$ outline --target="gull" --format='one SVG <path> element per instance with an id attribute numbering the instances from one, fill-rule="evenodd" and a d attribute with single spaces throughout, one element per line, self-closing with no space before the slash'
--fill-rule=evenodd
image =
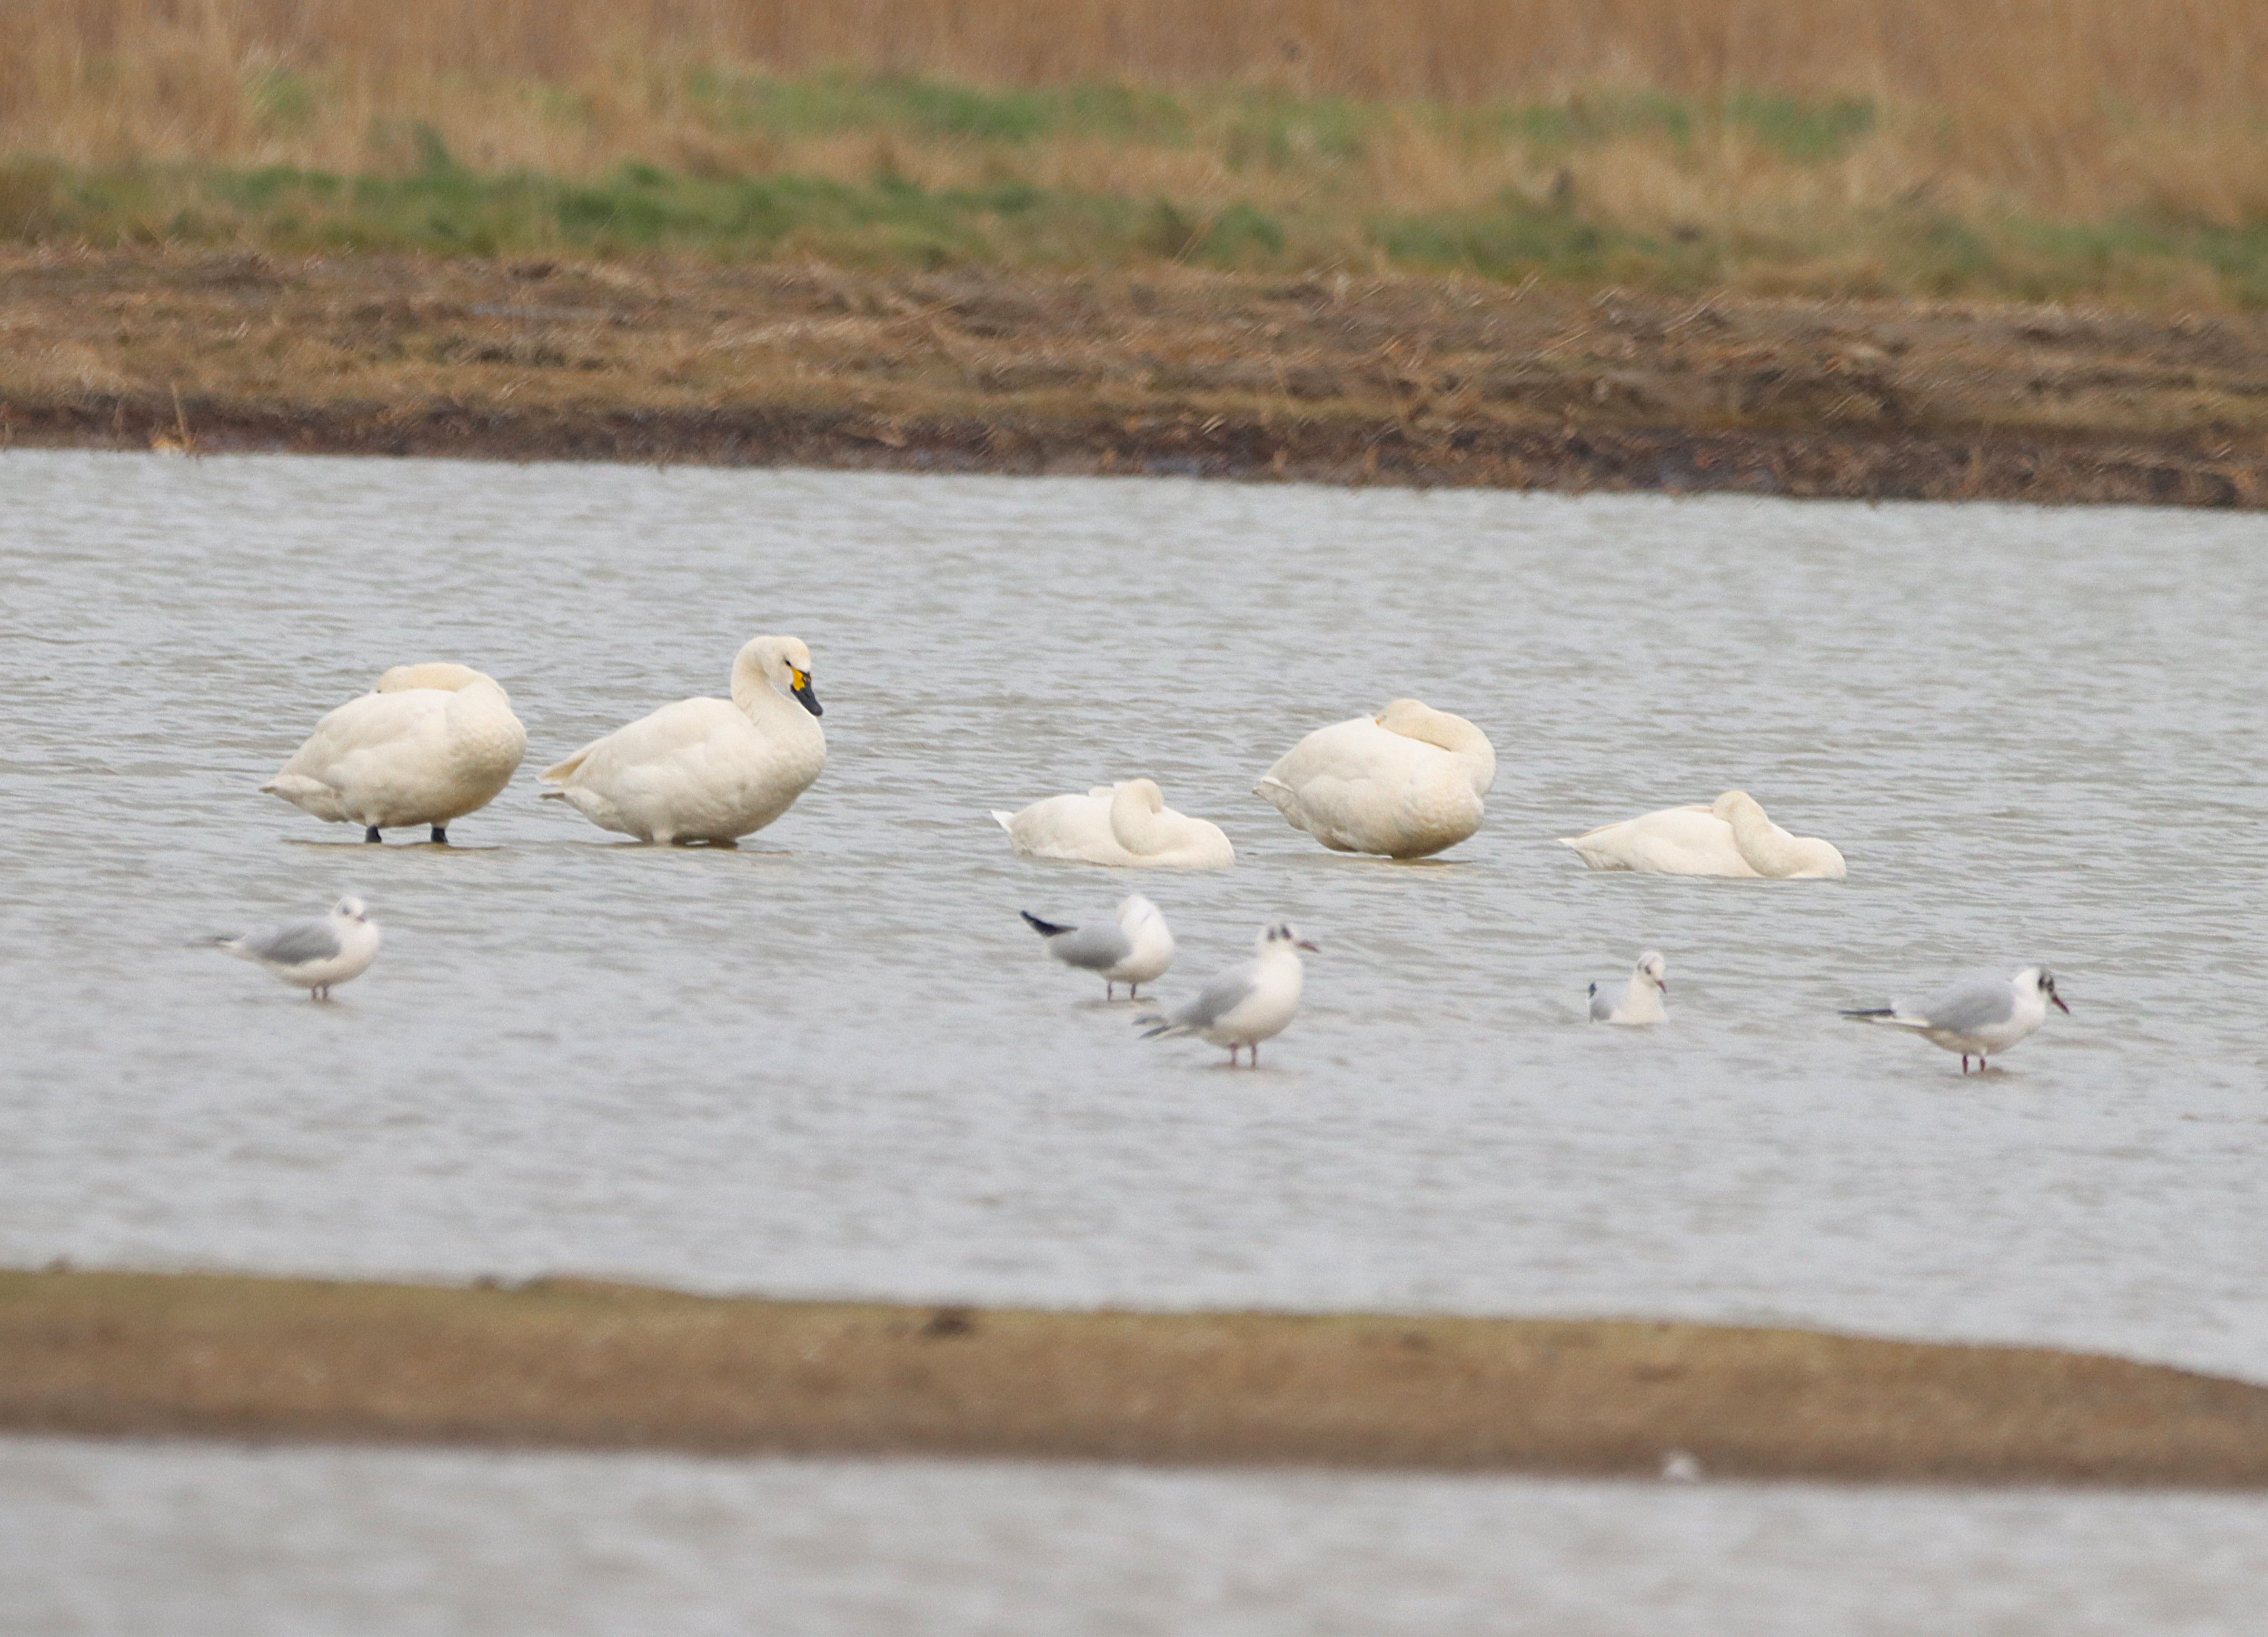
<path id="1" fill-rule="evenodd" d="M 1642 953 L 1620 999 L 1603 992 L 1596 981 L 1589 985 L 1589 1014 L 1591 1021 L 1625 1025 L 1649 1025 L 1666 1020 L 1668 1014 L 1662 997 L 1667 994 L 1666 961 L 1657 950 Z"/>
<path id="2" fill-rule="evenodd" d="M 1195 999 L 1168 1013 L 1146 1014 L 1136 1020 L 1147 1038 L 1195 1033 L 1213 1044 L 1228 1046 L 1233 1067 L 1240 1050 L 1249 1047 L 1252 1066 L 1257 1068 L 1257 1044 L 1284 1031 L 1298 1011 L 1303 986 L 1303 968 L 1298 951 L 1318 949 L 1289 924 L 1279 922 L 1265 926 L 1256 938 L 1255 957 L 1222 970 L 1208 979 Z"/>
<path id="3" fill-rule="evenodd" d="M 1969 1072 L 1968 1058 L 1977 1056 L 1980 1073 L 1987 1066 L 1986 1058 L 2009 1050 L 2043 1027 L 2050 1003 L 2068 1014 L 2070 1009 L 2057 992 L 2053 975 L 2042 966 L 2028 965 L 2007 979 L 1987 972 L 1962 977 L 1921 1004 L 1896 1001 L 1889 1007 L 1845 1011 L 1846 1018 L 1914 1031 L 1946 1051 L 1961 1053 L 1963 1074 Z"/>
<path id="4" fill-rule="evenodd" d="M 312 999 L 328 1001 L 331 988 L 357 977 L 371 965 L 379 948 L 382 934 L 360 898 L 349 895 L 339 899 L 326 917 L 291 923 L 263 932 L 209 940 L 210 946 L 259 964 L 284 983 L 308 989 Z"/>
<path id="5" fill-rule="evenodd" d="M 1104 976 L 1107 1000 L 1114 999 L 1116 983 L 1127 983 L 1130 999 L 1138 999 L 1138 984 L 1153 980 L 1168 970 L 1175 951 L 1174 940 L 1160 910 L 1146 897 L 1133 894 L 1118 902 L 1113 922 L 1071 925 L 1051 923 L 1024 911 L 1020 912 L 1026 922 L 1044 938 L 1047 953 L 1070 967 Z"/>

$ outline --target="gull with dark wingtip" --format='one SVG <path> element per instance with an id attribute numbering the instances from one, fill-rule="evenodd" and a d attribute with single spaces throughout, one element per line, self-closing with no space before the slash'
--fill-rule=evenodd
<path id="1" fill-rule="evenodd" d="M 1849 1019 L 1916 1032 L 1944 1050 L 1962 1054 L 1963 1074 L 1969 1073 L 1969 1058 L 1977 1057 L 1980 1073 L 1987 1066 L 1987 1058 L 2008 1051 L 2043 1027 L 2050 1004 L 2068 1014 L 2070 1009 L 2057 992 L 2054 976 L 2043 967 L 2029 965 L 2007 979 L 1987 972 L 1962 977 L 1923 1002 L 1895 1001 L 1890 1007 L 1845 1011 Z"/>
<path id="2" fill-rule="evenodd" d="M 1176 949 L 1174 938 L 1158 906 L 1141 895 L 1130 895 L 1117 904 L 1114 921 L 1068 925 L 1046 921 L 1027 911 L 1020 911 L 1024 920 L 1042 936 L 1048 954 L 1068 966 L 1105 977 L 1107 1000 L 1114 999 L 1116 984 L 1127 984 L 1130 999 L 1138 999 L 1138 984 L 1153 980 L 1168 970 Z"/>

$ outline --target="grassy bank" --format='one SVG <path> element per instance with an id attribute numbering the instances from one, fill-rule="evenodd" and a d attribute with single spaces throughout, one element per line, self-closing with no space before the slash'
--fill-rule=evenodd
<path id="1" fill-rule="evenodd" d="M 2268 1390 L 2169 1368 L 2043 1350 L 1917 1345 L 1803 1332 L 1669 1324 L 1253 1315 L 1079 1314 L 697 1298 L 638 1287 L 547 1280 L 508 1291 L 215 1277 L 47 1272 L 0 1274 L 0 1429 L 92 1434 L 1117 1459 L 1194 1464 L 1285 1463 L 1654 1475 L 1675 1450 L 1727 1477 L 2256 1486 L 2268 1482 Z"/>
<path id="2" fill-rule="evenodd" d="M 1009 0 L 793 8 L 763 0 L 407 2 L 376 11 L 339 0 L 26 0 L 0 11 L 0 241 L 481 254 L 820 259 L 869 268 L 1131 269 L 1174 262 L 1248 270 L 1447 273 L 1587 288 L 2107 301 L 2150 310 L 2237 310 L 2268 305 L 2268 15 L 2230 0 L 2190 0 L 2140 10 L 2104 0 L 2036 0 L 1984 8 L 1943 0 L 1632 0 L 1596 5 L 1326 0 L 1071 0 L 1038 14 Z"/>

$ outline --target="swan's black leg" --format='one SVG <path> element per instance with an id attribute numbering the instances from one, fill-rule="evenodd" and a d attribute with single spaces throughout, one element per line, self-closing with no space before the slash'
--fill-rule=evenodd
<path id="1" fill-rule="evenodd" d="M 1111 980 L 1106 979 L 1106 997 L 1107 1002 L 1115 999 L 1115 983 Z"/>
<path id="2" fill-rule="evenodd" d="M 435 824 L 431 827 L 430 839 L 432 844 L 447 845 L 447 837 L 445 825 Z"/>
<path id="3" fill-rule="evenodd" d="M 366 844 L 381 844 L 382 838 L 379 828 L 373 824 L 366 827 L 364 840 Z"/>

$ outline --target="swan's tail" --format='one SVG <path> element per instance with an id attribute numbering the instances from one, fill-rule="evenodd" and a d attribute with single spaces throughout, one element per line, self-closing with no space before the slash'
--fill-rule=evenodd
<path id="1" fill-rule="evenodd" d="M 1015 815 L 1003 810 L 994 809 L 990 811 L 990 817 L 1012 836 Z"/>
<path id="2" fill-rule="evenodd" d="M 1043 937 L 1049 937 L 1076 930 L 1070 926 L 1048 922 L 1026 911 L 1020 911 L 1020 915 L 1033 929 Z"/>
<path id="3" fill-rule="evenodd" d="M 539 782 L 549 784 L 562 784 L 571 777 L 598 742 L 594 741 L 581 748 L 563 760 L 545 770 L 538 775 Z"/>
<path id="4" fill-rule="evenodd" d="M 1288 795 L 1292 793 L 1291 786 L 1272 776 L 1263 776 L 1253 787 L 1253 793 L 1266 796 L 1271 789 L 1282 792 Z"/>

